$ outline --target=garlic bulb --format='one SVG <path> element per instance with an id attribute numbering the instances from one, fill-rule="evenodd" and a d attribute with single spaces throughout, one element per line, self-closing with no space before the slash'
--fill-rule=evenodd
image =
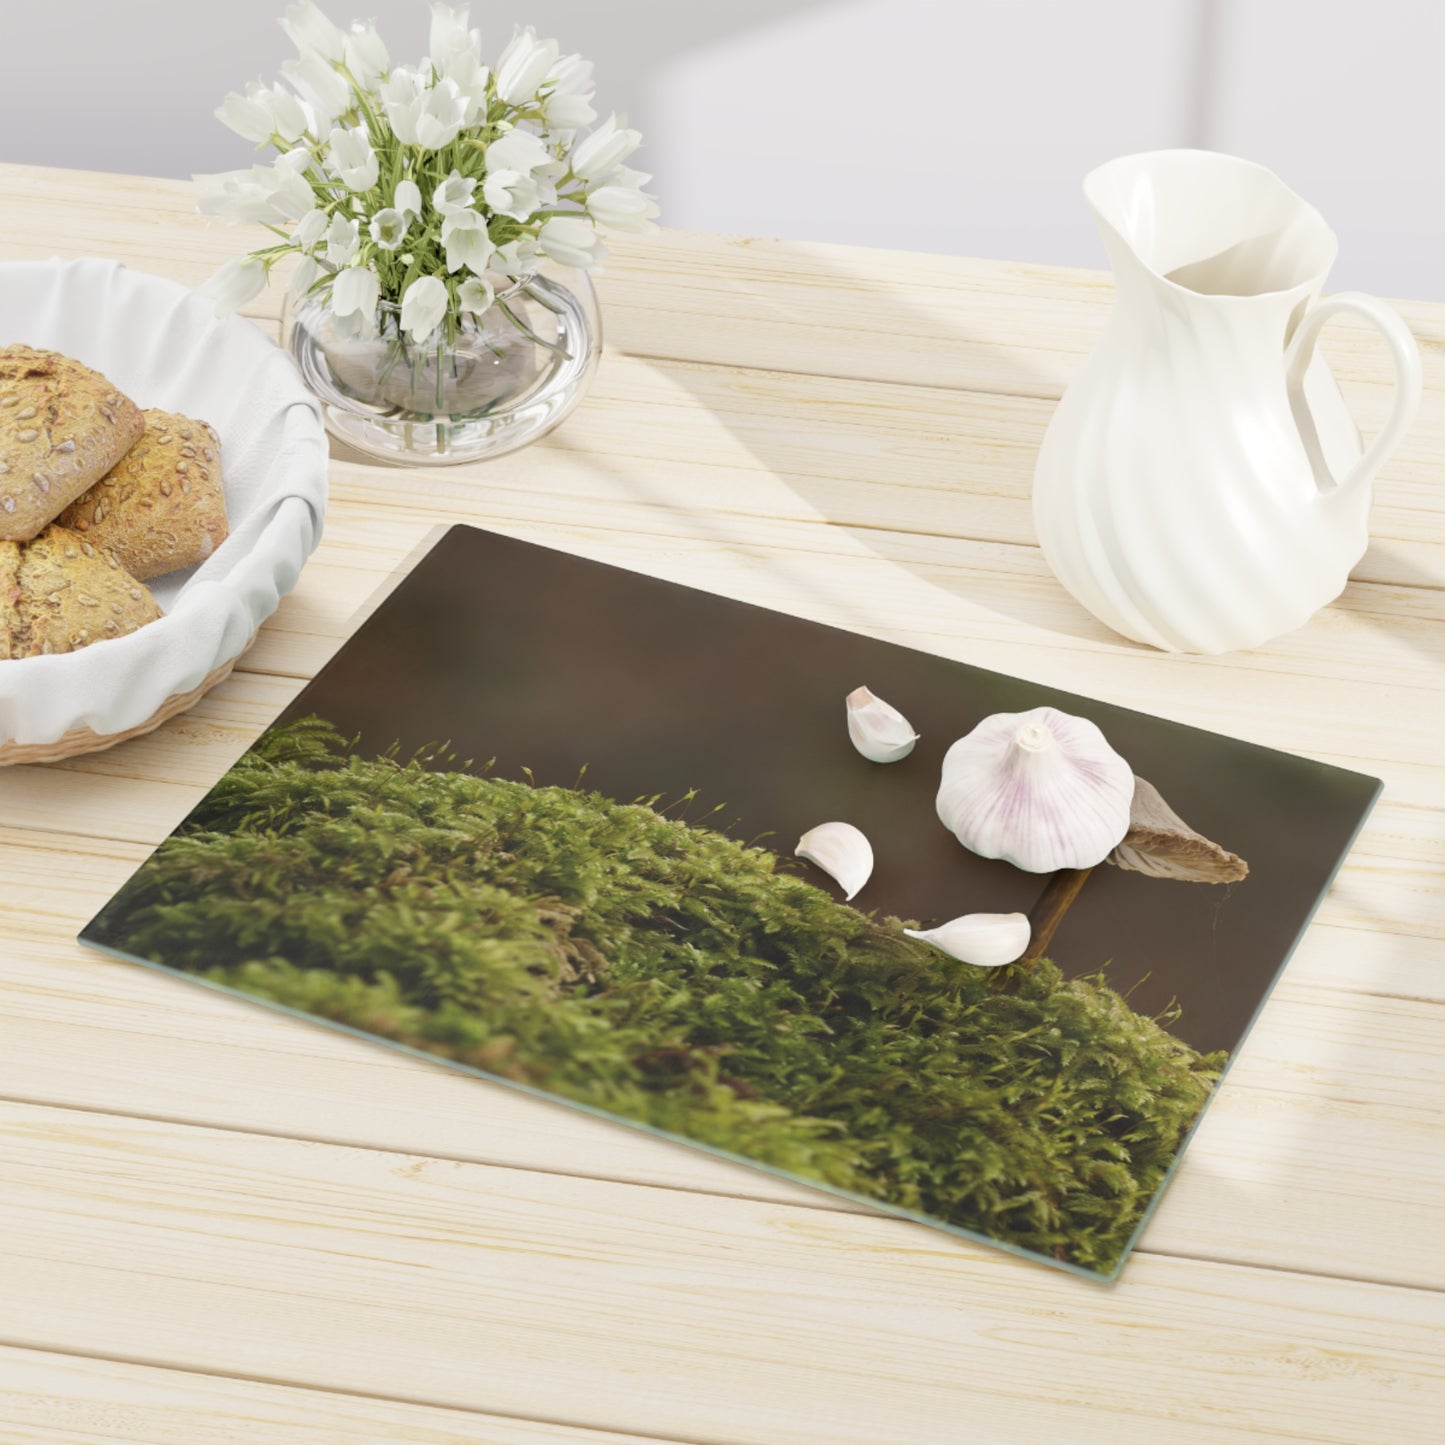
<path id="1" fill-rule="evenodd" d="M 899 711 L 875 695 L 865 686 L 860 686 L 846 697 L 848 731 L 852 743 L 860 754 L 874 762 L 887 763 L 900 760 L 911 753 L 919 736 Z"/>
<path id="2" fill-rule="evenodd" d="M 1002 859 L 1025 871 L 1043 873 L 1065 868 L 1089 868 L 1101 862 L 1128 832 L 1134 780 L 1130 765 L 1110 747 L 1095 723 L 1045 706 L 1024 713 L 992 715 L 952 745 L 945 756 L 936 804 L 938 816 L 966 848 L 985 857 Z"/>
<path id="3" fill-rule="evenodd" d="M 866 836 L 856 827 L 845 822 L 833 821 L 816 826 L 803 835 L 795 850 L 796 855 L 821 867 L 842 886 L 846 900 L 851 901 L 867 882 L 875 865 L 873 851 Z"/>
<path id="4" fill-rule="evenodd" d="M 960 962 L 979 967 L 996 967 L 1016 961 L 1027 949 L 1031 934 L 1030 920 L 1022 913 L 1000 914 L 979 913 L 962 916 L 931 930 L 902 930 L 909 936 L 929 943 Z"/>

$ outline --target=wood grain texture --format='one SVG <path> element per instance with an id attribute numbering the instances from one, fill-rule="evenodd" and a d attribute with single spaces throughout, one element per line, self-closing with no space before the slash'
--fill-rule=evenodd
<path id="1" fill-rule="evenodd" d="M 669 232 L 622 242 L 600 283 L 609 344 L 593 394 L 566 427 L 524 454 L 444 473 L 384 470 L 338 454 L 324 544 L 234 675 L 187 713 L 108 753 L 0 773 L 0 1334 L 0 1440 L 383 1440 L 774 1442 L 1020 1442 L 1435 1442 L 1445 1403 L 1445 971 L 1445 775 L 1439 754 L 1445 685 L 1445 306 L 1401 305 L 1424 350 L 1427 390 L 1419 422 L 1378 483 L 1372 544 L 1345 593 L 1306 627 L 1258 652 L 1223 658 L 1165 657 L 1116 639 L 1062 593 L 1035 550 L 1028 500 L 1033 454 L 1054 400 L 1103 325 L 1112 292 L 1102 273 Z M 320 667 L 437 528 L 459 520 L 1376 774 L 1388 789 L 1193 1143 L 1121 1284 L 1106 1290 L 896 1221 L 810 1190 L 79 949 L 73 933 Z M 195 213 L 189 184 L 0 166 L 1 260 L 100 253 L 193 284 L 246 240 Z M 1372 333 L 1339 324 L 1324 344 L 1366 429 L 1386 414 L 1390 365 Z M 277 334 L 275 292 L 252 307 L 258 326 Z"/>
<path id="2" fill-rule="evenodd" d="M 551 1414 L 607 1428 L 751 1445 L 874 1445 L 881 1440 L 957 1443 L 961 1413 L 989 1442 L 1033 1442 L 1105 1429 L 1119 1443 L 1260 1438 L 1333 1442 L 1431 1439 L 1445 1386 L 1445 1297 L 1434 1293 L 1232 1267 L 1144 1256 L 1110 1289 L 900 1221 L 507 1169 L 20 1106 L 0 1106 L 0 1225 L 13 1250 L 0 1277 L 0 1337 L 41 1349 L 99 1352 L 124 1330 L 131 1359 L 516 1416 L 549 1401 Z"/>
<path id="3" fill-rule="evenodd" d="M 145 848 L 117 843 L 104 865 L 83 840 L 31 832 L 0 841 L 0 903 L 10 924 L 12 959 L 0 963 L 0 1097 L 325 1142 L 402 1149 L 410 1153 L 823 1208 L 855 1208 L 825 1195 L 497 1085 L 479 1083 L 425 1061 L 389 1056 L 370 1044 L 80 949 L 53 921 L 56 908 L 99 905 L 144 855 Z M 1427 1103 L 1445 1088 L 1435 1032 L 1445 984 L 1432 964 L 1437 942 L 1402 936 L 1361 949 L 1362 930 L 1328 923 L 1313 928 L 1201 1127 L 1143 1241 L 1144 1250 L 1445 1289 L 1445 1258 L 1437 1199 L 1445 1180 L 1445 1120 Z M 1376 968 L 1398 951 L 1426 998 L 1378 995 L 1379 974 L 1360 971 L 1362 956 Z M 1240 1209 L 1247 1208 L 1251 1227 L 1239 1229 Z"/>
<path id="4" fill-rule="evenodd" d="M 605 296 L 607 334 L 623 350 L 643 355 L 794 372 L 1055 399 L 1099 333 L 1113 292 L 1108 275 L 1097 271 L 782 240 L 666 231 L 651 237 L 611 237 Z M 0 259 L 102 254 L 194 285 L 247 243 L 245 231 L 195 214 L 196 186 L 184 181 L 0 165 L 0 186 L 11 202 Z M 1343 380 L 1387 385 L 1391 365 L 1372 328 L 1342 320 L 1329 328 L 1325 346 Z M 1445 314 L 1439 304 L 1397 301 L 1424 350 L 1427 387 L 1445 392 Z M 277 316 L 280 298 L 273 290 L 256 299 L 247 314 Z"/>
<path id="5" fill-rule="evenodd" d="M 105 1359 L 0 1346 L 0 1438 L 8 1445 L 96 1445 L 100 1441 L 148 1445 L 371 1445 L 400 1440 L 412 1445 L 659 1445 L 688 1445 L 684 1442 L 590 1430 L 572 1423 L 515 1420 L 381 1399 L 370 1393 L 351 1394 L 305 1390 L 212 1374 L 189 1373 Z"/>

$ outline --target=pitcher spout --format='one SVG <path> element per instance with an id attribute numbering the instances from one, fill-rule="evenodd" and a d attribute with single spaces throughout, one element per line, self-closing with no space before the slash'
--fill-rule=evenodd
<path id="1" fill-rule="evenodd" d="M 1337 238 L 1320 213 L 1263 166 L 1223 154 L 1199 150 L 1165 150 L 1118 158 L 1097 168 L 1084 179 L 1084 194 L 1102 234 L 1122 286 L 1133 276 L 1189 296 L 1282 301 L 1291 310 L 1298 300 L 1318 293 L 1336 256 Z"/>

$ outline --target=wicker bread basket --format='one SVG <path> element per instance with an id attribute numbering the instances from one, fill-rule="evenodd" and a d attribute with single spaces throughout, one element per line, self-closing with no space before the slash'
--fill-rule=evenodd
<path id="1" fill-rule="evenodd" d="M 287 356 L 250 322 L 236 317 L 218 320 L 205 302 L 177 284 L 129 270 L 115 261 L 90 260 L 0 264 L 0 346 L 20 341 L 70 355 L 102 373 L 142 407 L 157 407 L 209 422 L 219 432 L 230 536 L 200 567 L 156 579 L 149 584 L 165 615 L 132 633 L 68 653 L 0 661 L 0 765 L 47 762 L 105 748 L 148 731 L 185 709 L 224 678 L 296 579 L 320 536 L 326 493 L 327 445 L 319 408 Z"/>
<path id="2" fill-rule="evenodd" d="M 229 676 L 239 657 L 227 661 L 216 668 L 196 687 L 185 693 L 172 695 L 148 719 L 124 731 L 102 735 L 87 727 L 73 728 L 51 744 L 22 744 L 13 742 L 0 744 L 0 767 L 22 764 L 50 763 L 81 754 L 100 751 L 152 731 L 172 717 L 190 708 L 206 693 Z"/>

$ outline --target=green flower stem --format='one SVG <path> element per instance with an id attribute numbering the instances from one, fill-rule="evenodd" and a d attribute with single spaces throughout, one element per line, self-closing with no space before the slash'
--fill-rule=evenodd
<path id="1" fill-rule="evenodd" d="M 505 301 L 499 299 L 493 303 L 500 313 L 525 336 L 536 344 L 557 356 L 562 360 L 572 360 L 571 353 L 563 346 L 556 342 L 550 342 L 541 337 L 512 310 Z M 528 290 L 529 295 L 534 294 Z"/>

